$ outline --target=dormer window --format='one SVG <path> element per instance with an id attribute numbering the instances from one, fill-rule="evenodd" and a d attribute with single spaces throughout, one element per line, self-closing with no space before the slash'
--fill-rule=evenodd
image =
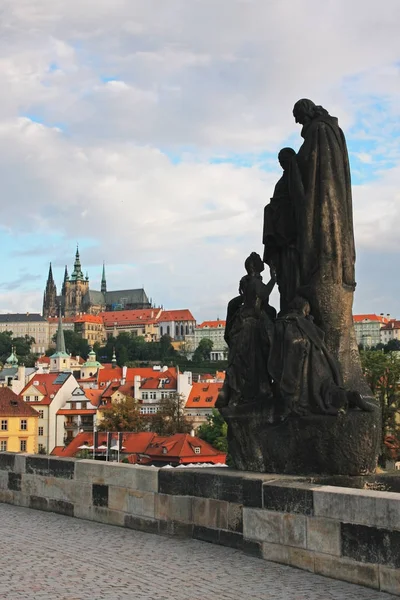
<path id="1" fill-rule="evenodd" d="M 165 454 L 167 454 L 167 448 L 165 447 L 162 448 L 162 453 Z"/>
<path id="2" fill-rule="evenodd" d="M 201 452 L 201 448 L 199 447 L 194 447 L 194 450 L 195 454 L 200 454 Z"/>

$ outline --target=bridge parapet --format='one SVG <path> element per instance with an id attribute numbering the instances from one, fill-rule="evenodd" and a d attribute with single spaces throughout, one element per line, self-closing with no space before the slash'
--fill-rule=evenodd
<path id="1" fill-rule="evenodd" d="M 364 489 L 325 484 L 324 480 L 315 481 L 310 478 L 239 472 L 227 468 L 169 469 L 96 461 L 23 454 L 0 453 L 0 501 L 8 503 L 158 534 L 186 536 L 238 549 L 248 554 L 342 580 L 367 586 L 400 596 L 400 494 L 392 491 L 378 491 L 364 488 L 369 486 L 384 487 L 378 476 L 343 481 L 347 485 L 358 485 Z M 400 480 L 399 476 L 391 478 L 390 486 L 396 490 Z"/>

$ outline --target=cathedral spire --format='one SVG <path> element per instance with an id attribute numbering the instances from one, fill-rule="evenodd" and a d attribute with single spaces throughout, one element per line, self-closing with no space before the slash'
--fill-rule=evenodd
<path id="1" fill-rule="evenodd" d="M 54 280 L 52 270 L 52 265 L 50 261 L 49 266 L 49 270 L 47 282 L 47 286 L 49 286 L 49 284 L 54 284 Z"/>
<path id="2" fill-rule="evenodd" d="M 102 280 L 101 281 L 101 291 L 103 294 L 107 292 L 107 288 L 105 270 L 105 264 L 103 260 Z"/>
<path id="3" fill-rule="evenodd" d="M 50 262 L 48 276 L 44 293 L 43 304 L 43 309 L 42 313 L 45 318 L 56 316 L 57 312 L 57 292 L 56 287 L 53 276 L 51 263 Z"/>
<path id="4" fill-rule="evenodd" d="M 77 245 L 76 255 L 75 256 L 74 269 L 71 275 L 71 280 L 75 281 L 78 280 L 83 280 L 84 278 L 80 260 L 79 249 Z"/>

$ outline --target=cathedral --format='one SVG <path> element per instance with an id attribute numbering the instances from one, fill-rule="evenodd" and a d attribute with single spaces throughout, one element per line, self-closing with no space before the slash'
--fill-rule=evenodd
<path id="1" fill-rule="evenodd" d="M 77 247 L 73 271 L 69 277 L 67 265 L 65 269 L 64 278 L 61 291 L 61 295 L 57 295 L 57 290 L 53 276 L 51 262 L 49 269 L 48 277 L 44 293 L 42 314 L 45 318 L 57 316 L 60 308 L 63 316 L 68 317 L 82 313 L 97 314 L 104 311 L 126 310 L 151 308 L 151 303 L 143 289 L 134 289 L 111 291 L 107 291 L 105 268 L 103 263 L 103 267 L 100 291 L 90 290 L 88 273 L 84 276 L 81 265 L 79 251 Z"/>

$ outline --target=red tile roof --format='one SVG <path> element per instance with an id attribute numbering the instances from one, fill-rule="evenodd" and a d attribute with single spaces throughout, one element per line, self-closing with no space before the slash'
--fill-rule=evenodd
<path id="1" fill-rule="evenodd" d="M 400 321 L 398 320 L 394 320 L 394 319 L 390 321 L 385 325 L 381 328 L 381 331 L 396 329 L 400 329 Z"/>
<path id="2" fill-rule="evenodd" d="M 101 397 L 103 393 L 103 389 L 98 389 L 82 388 L 84 392 L 86 397 L 90 402 L 93 406 L 98 406 L 100 402 Z"/>
<path id="3" fill-rule="evenodd" d="M 74 322 L 76 323 L 80 323 L 85 322 L 103 324 L 103 320 L 101 316 L 99 315 L 84 314 L 76 317 L 75 316 Z"/>
<path id="4" fill-rule="evenodd" d="M 54 383 L 59 375 L 59 373 L 52 373 L 48 374 L 36 374 L 22 390 L 19 395 L 22 398 L 26 393 L 29 388 L 34 387 L 44 398 L 38 402 L 31 402 L 35 405 L 43 404 L 46 405 L 50 405 L 54 397 L 64 384 L 67 379 L 63 383 L 57 384 Z M 71 373 L 67 376 L 70 377 Z"/>
<path id="5" fill-rule="evenodd" d="M 214 448 L 209 444 L 200 438 L 186 434 L 178 434 L 172 436 L 166 437 L 155 436 L 147 448 L 145 454 L 149 456 L 153 461 L 180 464 L 185 464 L 198 462 L 225 463 L 226 454 Z M 200 453 L 195 452 L 195 448 L 200 448 Z"/>
<path id="6" fill-rule="evenodd" d="M 388 323 L 389 319 L 388 317 L 380 316 L 382 315 L 370 314 L 361 314 L 359 315 L 353 315 L 353 321 L 359 323 L 357 322 L 362 322 L 367 320 L 370 321 L 385 323 Z"/>
<path id="7" fill-rule="evenodd" d="M 198 383 L 193 383 L 192 388 L 186 403 L 185 408 L 214 408 L 219 392 L 222 388 L 222 382 L 217 383 L 215 382 L 211 383 L 197 382 Z"/>
<path id="8" fill-rule="evenodd" d="M 62 317 L 62 323 L 74 323 L 76 317 L 72 316 L 70 317 Z M 59 322 L 59 317 L 50 317 L 46 320 L 51 324 L 54 324 Z"/>
<path id="9" fill-rule="evenodd" d="M 124 448 L 122 453 L 144 453 L 150 442 L 155 435 L 153 432 L 146 432 L 134 433 L 128 432 L 123 434 L 123 439 L 122 444 Z M 60 447 L 56 447 L 51 454 L 55 454 L 58 456 L 71 457 L 80 451 L 78 447 L 85 444 L 89 446 L 93 445 L 93 432 L 83 432 L 78 434 L 64 449 L 60 450 Z M 98 432 L 98 445 L 104 445 L 107 443 L 107 433 L 103 432 Z M 112 433 L 112 445 L 116 444 L 117 440 L 117 433 Z"/>
<path id="10" fill-rule="evenodd" d="M 189 309 L 181 309 L 179 310 L 173 310 L 163 311 L 158 319 L 158 322 L 183 321 L 195 321 L 195 320 Z"/>
<path id="11" fill-rule="evenodd" d="M 122 439 L 123 455 L 132 454 L 140 455 L 139 462 L 147 463 L 153 461 L 160 463 L 186 464 L 198 462 L 225 463 L 226 455 L 199 438 L 186 434 L 176 434 L 172 436 L 159 436 L 152 432 L 143 432 L 137 433 L 125 432 Z M 54 448 L 51 454 L 59 456 L 72 457 L 80 451 L 79 447 L 83 445 L 91 446 L 93 442 L 93 432 L 81 432 L 63 450 L 59 446 Z M 104 446 L 107 442 L 107 434 L 99 431 L 98 438 L 98 444 Z M 117 433 L 112 433 L 112 446 L 117 442 Z M 200 453 L 195 453 L 195 448 L 200 448 Z"/>
<path id="12" fill-rule="evenodd" d="M 40 356 L 37 360 L 36 362 L 40 364 L 44 364 L 49 365 L 50 363 L 50 357 L 44 356 Z"/>
<path id="13" fill-rule="evenodd" d="M 32 408 L 32 406 L 24 401 L 8 387 L 0 387 L 0 417 L 39 417 L 38 412 Z"/>
<path id="14" fill-rule="evenodd" d="M 222 320 L 216 320 L 214 321 L 205 321 L 202 323 L 197 325 L 196 327 L 199 328 L 207 328 L 214 329 L 212 328 L 217 328 L 221 329 L 226 327 L 226 321 Z"/>
<path id="15" fill-rule="evenodd" d="M 151 309 L 140 309 L 120 311 L 113 311 L 100 313 L 99 315 L 102 319 L 106 327 L 113 327 L 116 322 L 119 325 L 130 325 L 149 324 L 156 323 L 157 316 L 161 313 L 161 308 L 153 308 Z"/>
<path id="16" fill-rule="evenodd" d="M 114 380 L 115 379 L 120 380 L 122 376 L 122 368 L 117 366 L 118 367 L 113 368 L 109 368 L 99 369 L 97 376 L 97 380 L 99 384 Z"/>

